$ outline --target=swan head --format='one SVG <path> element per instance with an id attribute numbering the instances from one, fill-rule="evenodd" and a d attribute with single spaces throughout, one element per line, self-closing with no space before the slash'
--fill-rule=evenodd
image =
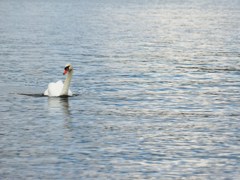
<path id="1" fill-rule="evenodd" d="M 73 68 L 71 64 L 67 64 L 64 69 L 63 75 L 65 75 L 73 70 Z"/>

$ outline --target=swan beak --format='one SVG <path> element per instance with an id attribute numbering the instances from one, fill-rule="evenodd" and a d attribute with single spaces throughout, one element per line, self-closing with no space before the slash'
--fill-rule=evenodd
<path id="1" fill-rule="evenodd" d="M 65 71 L 64 69 L 63 75 L 66 75 L 68 71 L 67 68 Z"/>

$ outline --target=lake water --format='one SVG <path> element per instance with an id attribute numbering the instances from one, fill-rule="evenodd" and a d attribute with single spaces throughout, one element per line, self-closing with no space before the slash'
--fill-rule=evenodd
<path id="1" fill-rule="evenodd" d="M 240 179 L 240 32 L 240 1 L 236 0 L 202 1 L 182 0 L 133 0 L 129 1 L 105 0 L 101 1 L 73 0 L 66 1 L 48 0 L 37 1 L 31 0 L 0 0 L 0 7 L 0 120 L 0 179 L 176 179 Z M 71 89 L 76 96 L 65 98 L 50 98 L 41 96 L 49 83 L 64 80 L 63 69 L 66 63 L 71 63 L 75 69 L 71 85 Z"/>

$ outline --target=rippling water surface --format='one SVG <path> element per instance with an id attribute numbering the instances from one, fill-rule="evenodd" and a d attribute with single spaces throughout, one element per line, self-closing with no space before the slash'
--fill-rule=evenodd
<path id="1" fill-rule="evenodd" d="M 200 1 L 161 0 L 117 1 L 98 0 L 84 1 L 71 0 L 67 1 L 1 0 L 0 5 L 0 116 L 1 121 L 0 132 L 0 179 L 205 179 L 239 179 L 240 175 L 240 47 L 240 4 L 238 0 Z M 66 63 L 71 63 L 74 67 L 74 74 L 71 89 L 77 96 L 66 98 L 50 98 L 40 96 L 47 87 L 48 83 L 63 79 L 62 71 Z"/>

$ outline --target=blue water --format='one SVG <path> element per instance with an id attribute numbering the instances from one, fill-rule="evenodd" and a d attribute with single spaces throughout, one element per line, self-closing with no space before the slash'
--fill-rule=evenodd
<path id="1" fill-rule="evenodd" d="M 97 1 L 59 0 L 44 0 L 40 1 L 28 0 L 0 0 L 0 110 L 0 179 L 175 179 L 240 179 L 240 53 L 240 2 L 236 0 L 203 1 L 157 0 L 120 1 L 110 0 Z M 76 96 L 65 98 L 50 98 L 41 96 L 49 83 L 64 80 L 63 69 L 66 63 L 71 63 L 75 69 L 71 85 L 71 89 Z"/>

